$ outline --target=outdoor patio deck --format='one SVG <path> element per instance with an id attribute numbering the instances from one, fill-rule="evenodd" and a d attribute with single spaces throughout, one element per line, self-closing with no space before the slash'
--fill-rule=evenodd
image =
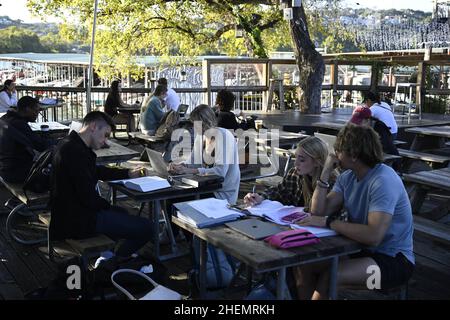
<path id="1" fill-rule="evenodd" d="M 25 293 L 47 286 L 57 274 L 57 265 L 49 261 L 44 251 L 45 245 L 25 246 L 17 243 L 8 236 L 5 231 L 6 214 L 1 207 L 0 226 L 0 299 L 8 300 L 13 299 L 24 299 Z M 415 272 L 409 286 L 408 299 L 450 299 L 450 248 L 434 242 L 416 234 L 414 244 L 417 264 Z M 186 274 L 192 267 L 189 255 L 164 262 L 170 275 L 175 276 L 171 281 L 171 287 L 183 294 L 189 294 L 189 285 Z M 346 291 L 340 291 L 339 299 L 388 299 L 393 297 L 367 291 Z M 222 291 L 218 293 L 218 298 L 237 299 L 242 299 L 245 295 L 243 288 L 225 296 Z M 137 204 L 126 200 L 120 203 L 127 207 L 132 214 L 137 214 L 138 210 Z M 242 196 L 251 190 L 252 185 L 245 183 L 241 183 L 240 192 Z M 0 188 L 0 200 L 2 205 L 9 196 L 5 189 Z M 450 225 L 449 214 L 439 221 Z M 145 251 L 151 250 L 149 246 Z"/>

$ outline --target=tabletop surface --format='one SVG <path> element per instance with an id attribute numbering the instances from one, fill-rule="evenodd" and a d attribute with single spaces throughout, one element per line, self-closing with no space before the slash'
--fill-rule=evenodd
<path id="1" fill-rule="evenodd" d="M 447 126 L 440 126 L 420 127 L 414 127 L 406 129 L 405 128 L 405 132 L 409 132 L 423 135 L 427 135 L 445 137 L 450 138 L 450 126 L 446 125 Z"/>
<path id="2" fill-rule="evenodd" d="M 135 157 L 139 156 L 140 153 L 136 151 L 109 140 L 107 142 L 110 148 L 104 148 L 93 151 L 97 154 L 97 163 L 108 163 L 121 162 L 129 160 Z"/>
<path id="3" fill-rule="evenodd" d="M 69 127 L 58 122 L 50 121 L 52 122 L 30 122 L 28 123 L 32 131 L 42 131 L 41 128 L 42 125 L 48 125 L 50 131 L 54 131 L 58 130 L 65 131 L 70 129 Z"/>
<path id="4" fill-rule="evenodd" d="M 406 181 L 413 182 L 429 186 L 447 190 L 450 190 L 450 168 L 442 168 L 444 169 L 439 169 L 428 171 L 420 171 L 415 173 L 407 174 L 403 174 L 402 178 Z"/>
<path id="5" fill-rule="evenodd" d="M 361 244 L 342 236 L 336 236 L 320 238 L 320 242 L 316 244 L 297 248 L 285 249 L 277 249 L 271 246 L 262 240 L 253 240 L 225 226 L 221 226 L 199 229 L 183 222 L 176 217 L 172 217 L 172 221 L 179 226 L 189 231 L 200 238 L 222 249 L 226 252 L 260 272 L 278 269 L 282 267 L 297 265 L 302 262 L 308 262 L 327 257 L 344 255 L 357 252 L 362 248 Z"/>

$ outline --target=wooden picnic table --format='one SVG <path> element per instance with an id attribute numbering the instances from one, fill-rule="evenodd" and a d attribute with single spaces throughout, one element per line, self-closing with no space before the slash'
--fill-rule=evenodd
<path id="1" fill-rule="evenodd" d="M 324 132 L 331 131 L 335 132 L 338 131 L 344 127 L 347 123 L 347 121 L 336 120 L 335 122 L 328 122 L 324 121 L 312 123 L 312 126 L 317 127 L 317 128 L 319 132 L 324 131 Z"/>
<path id="2" fill-rule="evenodd" d="M 412 144 L 410 149 L 415 151 L 419 151 L 425 149 L 437 149 L 445 147 L 445 139 L 450 138 L 450 126 L 446 125 L 441 126 L 417 127 L 408 128 L 404 131 L 415 134 L 414 140 Z"/>
<path id="3" fill-rule="evenodd" d="M 285 250 L 273 248 L 263 240 L 254 240 L 223 225 L 211 228 L 205 228 L 199 229 L 182 221 L 176 217 L 172 217 L 172 221 L 180 227 L 192 233 L 200 239 L 200 296 L 203 297 L 205 292 L 206 264 L 206 243 L 209 243 L 223 250 L 228 254 L 234 257 L 247 265 L 256 272 L 260 273 L 272 271 L 277 271 L 277 298 L 282 299 L 286 298 L 286 268 L 326 260 L 331 260 L 330 273 L 330 298 L 336 298 L 337 270 L 339 257 L 360 251 L 363 246 L 355 241 L 342 236 L 323 237 L 318 244 Z"/>
<path id="4" fill-rule="evenodd" d="M 124 162 L 133 158 L 140 155 L 140 153 L 134 150 L 130 149 L 108 139 L 107 144 L 110 148 L 102 148 L 94 151 L 97 156 L 97 164 L 117 163 Z"/>
<path id="5" fill-rule="evenodd" d="M 57 108 L 61 108 L 63 106 L 63 102 L 62 101 L 58 101 L 55 103 L 51 104 L 47 104 L 39 103 L 40 111 L 42 111 L 41 115 L 45 122 L 49 120 L 48 115 L 50 109 L 52 112 L 52 121 L 57 121 Z"/>
<path id="6" fill-rule="evenodd" d="M 248 137 L 254 139 L 257 143 L 265 145 L 269 145 L 274 146 L 278 140 L 278 146 L 288 145 L 292 147 L 300 141 L 309 136 L 302 133 L 296 133 L 273 129 L 268 130 L 264 129 L 260 129 L 262 130 L 256 131 L 252 130 L 242 131 L 242 136 L 237 136 L 236 133 L 240 131 L 235 131 L 235 135 L 237 138 Z"/>
<path id="7" fill-rule="evenodd" d="M 46 132 L 42 130 L 42 125 L 47 125 L 48 127 L 48 131 L 52 132 L 53 133 L 55 132 L 66 133 L 69 131 L 70 127 L 55 121 L 51 121 L 47 122 L 29 122 L 28 124 L 32 130 L 32 131 L 37 132 Z"/>
<path id="8" fill-rule="evenodd" d="M 171 249 L 172 253 L 164 255 L 160 255 L 159 236 L 159 216 L 162 206 L 161 202 L 169 199 L 173 199 L 189 197 L 195 197 L 198 199 L 201 194 L 209 194 L 222 188 L 222 184 L 215 184 L 199 187 L 195 187 L 182 183 L 178 180 L 174 180 L 173 184 L 168 188 L 161 189 L 148 192 L 140 192 L 128 188 L 123 185 L 112 182 L 109 182 L 109 185 L 112 189 L 112 203 L 115 204 L 117 197 L 117 192 L 127 195 L 131 199 L 139 203 L 149 203 L 149 208 L 151 208 L 150 203 L 153 203 L 153 210 L 151 210 L 149 216 L 152 220 L 154 233 L 153 238 L 153 252 L 156 258 L 162 261 L 177 257 L 183 254 L 177 247 L 172 231 L 166 210 L 162 211 L 169 233 L 169 237 L 171 242 Z"/>
<path id="9" fill-rule="evenodd" d="M 407 174 L 403 174 L 402 179 L 406 182 L 412 183 L 412 185 L 407 188 L 410 199 L 411 205 L 414 213 L 418 213 L 423 203 L 428 190 L 433 188 L 438 189 L 450 191 L 450 168 L 443 168 L 429 171 L 420 171 L 415 173 Z"/>

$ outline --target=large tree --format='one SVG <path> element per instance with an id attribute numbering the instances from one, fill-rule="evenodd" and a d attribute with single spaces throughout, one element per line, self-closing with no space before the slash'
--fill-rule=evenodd
<path id="1" fill-rule="evenodd" d="M 102 71 L 110 74 L 127 70 L 135 71 L 135 56 L 145 54 L 171 56 L 191 56 L 222 53 L 232 56 L 239 55 L 247 55 L 253 57 L 267 57 L 269 52 L 276 49 L 293 45 L 300 71 L 299 101 L 302 111 L 308 113 L 320 113 L 320 96 L 324 70 L 323 60 L 316 50 L 308 29 L 308 24 L 319 25 L 318 20 L 324 16 L 311 14 L 313 21 L 308 21 L 305 11 L 312 12 L 317 9 L 331 11 L 340 0 L 311 0 L 299 7 L 293 8 L 294 18 L 288 23 L 283 19 L 282 2 L 290 7 L 292 1 L 268 0 L 177 0 L 169 1 L 155 0 L 99 0 L 99 5 L 96 40 L 96 61 L 102 64 Z M 28 0 L 28 5 L 33 11 L 41 16 L 51 15 L 60 17 L 66 22 L 62 32 L 73 39 L 89 39 L 92 26 L 94 0 Z M 243 37 L 238 39 L 235 35 L 235 29 L 243 30 Z"/>

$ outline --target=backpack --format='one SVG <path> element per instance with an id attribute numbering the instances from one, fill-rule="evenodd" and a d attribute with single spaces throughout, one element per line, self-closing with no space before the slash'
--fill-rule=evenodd
<path id="1" fill-rule="evenodd" d="M 167 112 L 161 120 L 159 125 L 154 136 L 158 139 L 166 141 L 170 141 L 172 133 L 174 130 L 178 125 L 180 121 L 180 115 L 176 112 L 174 110 L 170 110 L 172 111 Z"/>
<path id="2" fill-rule="evenodd" d="M 33 164 L 25 181 L 23 185 L 23 188 L 25 195 L 27 191 L 31 191 L 37 193 L 42 193 L 46 192 L 50 190 L 50 178 L 52 167 L 53 154 L 56 147 L 52 146 L 41 153 Z"/>
<path id="3" fill-rule="evenodd" d="M 235 274 L 236 268 L 236 263 L 231 256 L 227 254 L 222 250 L 208 243 L 207 246 L 206 281 L 206 289 L 221 289 L 227 287 L 231 282 Z M 190 273 L 190 275 L 194 283 L 198 287 L 199 264 L 200 258 L 200 243 L 198 238 L 194 236 L 193 239 L 194 268 Z"/>

